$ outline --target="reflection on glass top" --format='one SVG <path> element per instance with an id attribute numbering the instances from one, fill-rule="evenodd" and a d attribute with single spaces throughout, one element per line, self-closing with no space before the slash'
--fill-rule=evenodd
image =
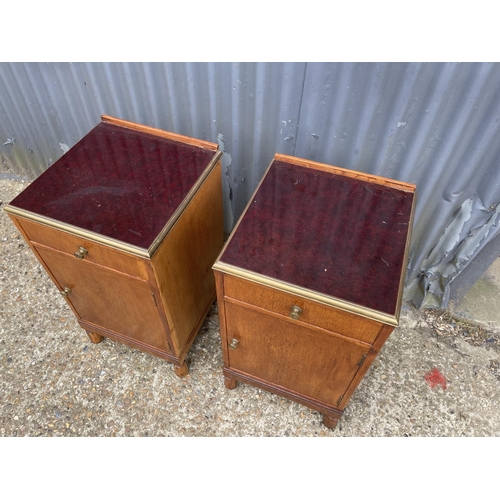
<path id="1" fill-rule="evenodd" d="M 386 186 L 298 166 L 275 160 L 219 261 L 391 315 L 396 313 L 400 280 L 414 194 Z"/>
<path id="2" fill-rule="evenodd" d="M 11 205 L 125 242 L 147 249 L 168 221 L 214 156 L 216 152 L 111 124 L 101 122 L 12 201 Z"/>

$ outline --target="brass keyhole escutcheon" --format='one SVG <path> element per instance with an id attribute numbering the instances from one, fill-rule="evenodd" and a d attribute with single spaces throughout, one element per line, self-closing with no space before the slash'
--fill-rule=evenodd
<path id="1" fill-rule="evenodd" d="M 298 320 L 300 315 L 301 314 L 303 310 L 299 306 L 295 305 L 293 305 L 290 310 L 290 317 L 293 319 Z"/>
<path id="2" fill-rule="evenodd" d="M 239 342 L 237 339 L 233 338 L 230 343 L 229 346 L 229 348 L 234 350 L 237 349 Z"/>
<path id="3" fill-rule="evenodd" d="M 71 289 L 67 287 L 64 287 L 64 289 L 60 291 L 60 294 L 65 297 L 68 296 L 68 295 L 71 291 Z"/>
<path id="4" fill-rule="evenodd" d="M 88 250 L 82 246 L 80 246 L 77 252 L 74 253 L 75 257 L 76 257 L 83 260 L 84 256 L 88 254 Z"/>

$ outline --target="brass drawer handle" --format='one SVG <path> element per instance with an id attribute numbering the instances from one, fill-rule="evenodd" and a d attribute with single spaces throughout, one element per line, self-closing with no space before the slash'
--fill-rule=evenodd
<path id="1" fill-rule="evenodd" d="M 235 350 L 237 349 L 239 342 L 237 339 L 233 338 L 230 344 L 229 343 L 229 348 Z"/>
<path id="2" fill-rule="evenodd" d="M 60 294 L 65 297 L 68 296 L 68 295 L 71 291 L 71 289 L 67 287 L 64 287 L 64 289 L 60 291 Z"/>
<path id="3" fill-rule="evenodd" d="M 74 253 L 75 257 L 80 258 L 78 259 L 83 259 L 86 254 L 87 256 L 88 252 L 89 251 L 82 246 L 80 246 L 78 251 Z"/>
<path id="4" fill-rule="evenodd" d="M 293 319 L 298 320 L 300 315 L 303 311 L 299 306 L 295 305 L 293 305 L 290 310 L 290 317 Z"/>

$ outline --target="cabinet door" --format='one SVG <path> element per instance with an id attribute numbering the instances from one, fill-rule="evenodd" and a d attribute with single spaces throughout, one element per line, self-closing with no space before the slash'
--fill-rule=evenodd
<path id="1" fill-rule="evenodd" d="M 169 351 L 166 334 L 157 309 L 156 301 L 150 283 L 84 260 L 80 260 L 71 255 L 45 248 L 36 247 L 37 251 L 53 275 L 60 289 L 69 288 L 70 292 L 67 297 L 81 319 L 163 350 Z"/>
<path id="2" fill-rule="evenodd" d="M 230 367 L 252 376 L 334 406 L 338 404 L 339 399 L 345 392 L 357 371 L 359 363 L 369 349 L 324 331 L 319 331 L 254 310 L 231 303 L 226 301 L 226 311 L 227 341 L 229 345 L 234 338 L 238 341 L 236 349 L 227 348 Z"/>

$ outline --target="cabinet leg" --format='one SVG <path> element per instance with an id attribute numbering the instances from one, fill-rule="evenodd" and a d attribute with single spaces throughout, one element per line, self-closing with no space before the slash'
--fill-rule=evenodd
<path id="1" fill-rule="evenodd" d="M 337 425 L 339 420 L 339 418 L 335 418 L 324 414 L 322 423 L 328 428 L 330 429 L 334 429 Z"/>
<path id="2" fill-rule="evenodd" d="M 185 377 L 188 375 L 189 371 L 188 367 L 185 361 L 184 363 L 183 361 L 182 365 L 178 366 L 174 366 L 174 371 L 177 376 L 181 378 Z"/>
<path id="3" fill-rule="evenodd" d="M 226 375 L 224 378 L 224 383 L 226 388 L 230 390 L 235 389 L 237 386 L 237 380 L 230 378 L 229 379 Z"/>
<path id="4" fill-rule="evenodd" d="M 92 343 L 97 344 L 103 341 L 104 339 L 104 337 L 98 334 L 88 331 L 86 331 L 87 334 L 89 338 Z"/>

